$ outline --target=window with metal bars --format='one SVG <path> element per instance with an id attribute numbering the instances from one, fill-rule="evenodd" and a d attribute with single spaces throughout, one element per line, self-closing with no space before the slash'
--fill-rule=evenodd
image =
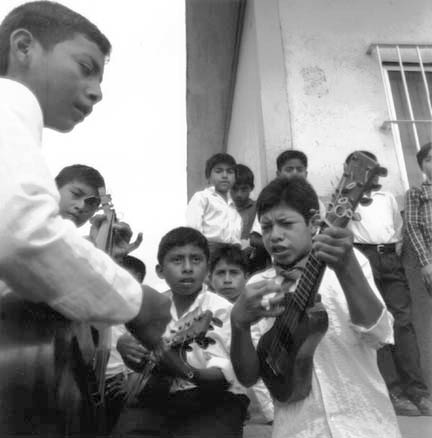
<path id="1" fill-rule="evenodd" d="M 402 175 L 402 179 L 406 188 L 419 184 L 422 180 L 422 176 L 419 170 L 415 156 L 420 147 L 427 142 L 432 142 L 432 110 L 431 101 L 432 79 L 432 44 L 372 44 L 368 51 L 369 55 L 375 53 L 379 64 L 386 95 L 389 117 L 383 124 L 391 127 L 396 147 L 396 151 L 401 167 L 405 171 Z"/>

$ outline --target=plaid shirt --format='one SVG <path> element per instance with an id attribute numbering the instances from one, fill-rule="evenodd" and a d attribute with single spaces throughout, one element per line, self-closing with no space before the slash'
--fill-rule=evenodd
<path id="1" fill-rule="evenodd" d="M 424 182 L 420 187 L 414 187 L 408 190 L 405 197 L 405 209 L 404 213 L 405 225 L 405 231 L 407 236 L 417 255 L 419 261 L 422 267 L 432 263 L 432 184 Z"/>

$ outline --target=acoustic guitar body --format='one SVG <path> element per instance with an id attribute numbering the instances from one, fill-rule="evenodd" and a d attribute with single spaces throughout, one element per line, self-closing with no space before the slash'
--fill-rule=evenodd
<path id="1" fill-rule="evenodd" d="M 273 397 L 281 402 L 294 402 L 305 398 L 311 390 L 311 381 L 313 366 L 313 357 L 316 347 L 328 329 L 328 316 L 321 302 L 314 306 L 306 309 L 292 334 L 287 327 L 283 332 L 282 336 L 275 326 L 262 336 L 258 344 L 257 351 L 260 363 L 261 376 Z"/>
<path id="2" fill-rule="evenodd" d="M 89 375 L 92 371 L 92 361 L 94 357 L 94 345 L 89 325 L 71 322 L 44 304 L 31 303 L 11 293 L 2 297 L 0 303 L 0 437 L 44 437 L 95 436 L 99 427 L 97 420 L 99 413 L 95 405 L 94 388 L 89 383 Z"/>

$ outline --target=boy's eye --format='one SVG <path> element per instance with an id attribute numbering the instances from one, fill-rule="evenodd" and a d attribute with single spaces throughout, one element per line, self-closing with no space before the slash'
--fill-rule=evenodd
<path id="1" fill-rule="evenodd" d="M 261 224 L 261 230 L 264 231 L 262 232 L 267 231 L 271 229 L 271 225 L 269 224 Z"/>
<path id="2" fill-rule="evenodd" d="M 82 71 L 85 76 L 87 76 L 91 75 L 92 71 L 93 71 L 92 67 L 88 64 L 83 62 L 80 62 L 80 66 Z"/>

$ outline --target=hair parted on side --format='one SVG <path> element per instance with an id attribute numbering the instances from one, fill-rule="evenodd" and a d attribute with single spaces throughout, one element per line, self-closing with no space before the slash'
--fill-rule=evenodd
<path id="1" fill-rule="evenodd" d="M 203 234 L 194 228 L 188 227 L 178 227 L 173 229 L 163 236 L 159 244 L 157 258 L 159 265 L 163 265 L 164 259 L 168 252 L 174 248 L 182 247 L 188 245 L 192 245 L 201 249 L 204 253 L 208 261 L 209 257 L 209 248 L 207 240 Z"/>
<path id="2" fill-rule="evenodd" d="M 121 262 L 121 266 L 133 275 L 141 284 L 145 278 L 146 272 L 146 266 L 143 261 L 136 257 L 129 255 L 123 257 Z"/>
<path id="3" fill-rule="evenodd" d="M 432 144 L 431 142 L 427 142 L 429 143 L 424 144 L 417 153 L 416 156 L 417 161 L 420 168 L 421 170 L 423 161 L 429 153 L 432 148 Z"/>
<path id="4" fill-rule="evenodd" d="M 69 183 L 74 181 L 78 181 L 84 183 L 97 190 L 100 188 L 105 187 L 105 183 L 104 179 L 98 170 L 92 167 L 85 165 L 79 164 L 76 164 L 63 168 L 55 178 L 55 181 L 58 189 Z"/>
<path id="5" fill-rule="evenodd" d="M 283 152 L 277 157 L 276 162 L 277 170 L 280 171 L 287 161 L 294 159 L 296 159 L 300 160 L 304 167 L 307 169 L 308 165 L 308 160 L 306 154 L 301 151 L 292 149 Z"/>
<path id="6" fill-rule="evenodd" d="M 307 223 L 319 209 L 318 197 L 312 186 L 304 178 L 297 176 L 290 178 L 277 178 L 272 181 L 266 186 L 262 190 L 258 197 L 256 205 L 258 218 L 273 208 L 281 205 L 285 205 L 302 215 Z"/>
<path id="7" fill-rule="evenodd" d="M 111 44 L 105 35 L 91 22 L 86 18 L 78 13 L 59 3 L 45 0 L 25 3 L 12 10 L 3 20 L 0 25 L 0 75 L 7 75 L 10 46 L 10 37 L 13 32 L 18 29 L 24 29 L 28 30 L 44 49 L 48 50 L 58 43 L 72 38 L 77 34 L 81 34 L 96 44 L 104 55 L 108 57 L 111 50 Z"/>
<path id="8" fill-rule="evenodd" d="M 230 155 L 226 153 L 217 153 L 209 158 L 206 162 L 205 171 L 205 177 L 208 179 L 210 176 L 212 170 L 216 165 L 221 164 L 225 164 L 231 166 L 235 168 L 236 164 L 236 162 L 234 158 Z"/>
<path id="9" fill-rule="evenodd" d="M 240 246 L 231 244 L 222 244 L 217 246 L 210 259 L 209 266 L 209 270 L 210 276 L 214 271 L 216 266 L 220 261 L 224 261 L 228 264 L 236 266 L 240 268 L 246 276 L 248 269 L 248 265 Z"/>
<path id="10" fill-rule="evenodd" d="M 254 175 L 252 171 L 248 166 L 241 164 L 237 164 L 236 167 L 236 180 L 234 186 L 246 185 L 250 186 L 252 190 L 254 187 Z"/>

